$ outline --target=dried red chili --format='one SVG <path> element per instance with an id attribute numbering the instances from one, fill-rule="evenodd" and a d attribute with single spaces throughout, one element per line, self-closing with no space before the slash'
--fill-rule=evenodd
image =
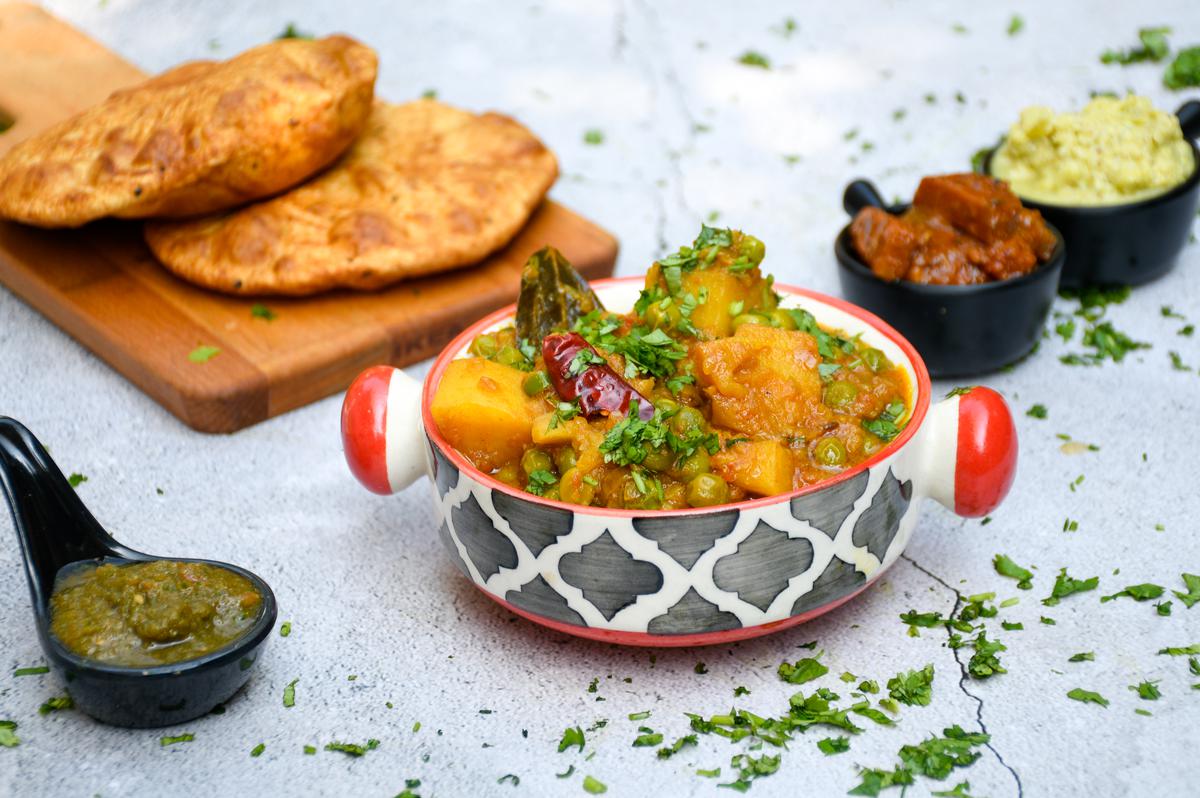
<path id="1" fill-rule="evenodd" d="M 566 401 L 578 399 L 582 415 L 588 417 L 618 413 L 627 414 L 631 400 L 638 399 L 638 417 L 648 421 L 655 411 L 651 402 L 637 391 L 604 362 L 594 348 L 577 332 L 547 335 L 542 341 L 542 350 L 548 374 L 556 392 Z"/>

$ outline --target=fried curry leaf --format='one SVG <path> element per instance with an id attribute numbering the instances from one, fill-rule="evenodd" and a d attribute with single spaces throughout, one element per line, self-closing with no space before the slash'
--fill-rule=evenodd
<path id="1" fill-rule="evenodd" d="M 603 311 L 602 304 L 587 282 L 556 248 L 545 247 L 532 255 L 523 267 L 515 323 L 519 339 L 540 343 L 548 334 L 571 330 L 579 319 L 594 311 Z"/>

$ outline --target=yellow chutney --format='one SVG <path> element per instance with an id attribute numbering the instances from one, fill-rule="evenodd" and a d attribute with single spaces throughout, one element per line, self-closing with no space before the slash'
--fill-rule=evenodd
<path id="1" fill-rule="evenodd" d="M 1122 98 L 1096 97 L 1079 112 L 1056 113 L 1043 105 L 1026 108 L 992 158 L 990 174 L 1007 182 L 1019 197 L 1051 205 L 1100 206 L 1135 202 L 1167 192 L 1189 178 L 1197 167 L 1190 144 L 1184 139 L 1177 117 L 1155 108 L 1147 98 L 1131 95 Z"/>

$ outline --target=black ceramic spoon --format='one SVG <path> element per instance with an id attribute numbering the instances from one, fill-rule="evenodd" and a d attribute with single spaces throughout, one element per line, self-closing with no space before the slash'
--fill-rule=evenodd
<path id="1" fill-rule="evenodd" d="M 6 496 L 23 553 L 39 638 L 48 660 L 62 674 L 76 706 L 99 721 L 121 726 L 150 727 L 176 724 L 204 715 L 232 696 L 244 684 L 275 623 L 277 612 L 273 592 L 262 579 L 240 567 L 216 561 L 184 559 L 225 568 L 248 579 L 262 597 L 261 615 L 243 636 L 215 652 L 178 663 L 147 668 L 115 666 L 82 657 L 68 650 L 50 631 L 50 598 L 56 580 L 65 567 L 93 565 L 99 560 L 117 564 L 162 559 L 131 550 L 114 539 L 92 516 L 38 440 L 18 421 L 0 416 L 0 483 Z"/>
<path id="2" fill-rule="evenodd" d="M 874 183 L 864 179 L 858 179 L 847 185 L 843 197 L 843 208 L 852 217 L 856 216 L 861 209 L 868 207 L 874 207 L 891 211 L 890 206 L 882 197 Z"/>

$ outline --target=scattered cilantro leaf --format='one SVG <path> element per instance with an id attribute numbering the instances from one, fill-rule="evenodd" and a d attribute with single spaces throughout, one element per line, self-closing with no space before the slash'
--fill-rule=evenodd
<path id="1" fill-rule="evenodd" d="M 160 746 L 163 747 L 179 743 L 194 741 L 194 733 L 187 732 L 173 736 L 164 736 L 160 737 Z"/>
<path id="2" fill-rule="evenodd" d="M 1135 686 L 1130 685 L 1129 689 L 1137 693 L 1140 698 L 1144 700 L 1156 700 L 1162 696 L 1157 686 L 1158 682 L 1145 680 Z"/>
<path id="3" fill-rule="evenodd" d="M 293 22 L 289 22 L 281 33 L 276 36 L 276 40 L 291 39 L 298 39 L 311 40 L 314 38 L 313 34 L 299 30 Z"/>
<path id="4" fill-rule="evenodd" d="M 1116 593 L 1106 596 L 1101 597 L 1101 603 L 1105 603 L 1120 597 L 1125 596 L 1140 602 L 1158 598 L 1161 597 L 1165 589 L 1161 586 L 1148 583 L 1128 586 Z"/>
<path id="5" fill-rule="evenodd" d="M 1200 576 L 1194 574 L 1184 573 L 1180 575 L 1187 589 L 1186 593 L 1178 591 L 1172 591 L 1175 596 L 1189 609 L 1195 604 L 1200 601 Z"/>
<path id="6" fill-rule="evenodd" d="M 1044 404 L 1035 404 L 1027 410 L 1026 415 L 1033 418 L 1040 419 L 1046 419 L 1048 416 L 1048 411 Z"/>
<path id="7" fill-rule="evenodd" d="M 20 745 L 20 740 L 14 732 L 19 727 L 15 721 L 7 720 L 0 720 L 0 747 L 12 748 Z"/>
<path id="8" fill-rule="evenodd" d="M 996 572 L 1003 576 L 1018 580 L 1017 585 L 1019 589 L 1026 590 L 1031 589 L 1033 574 L 1030 570 L 1018 565 L 1005 554 L 996 554 L 993 563 Z"/>
<path id="9" fill-rule="evenodd" d="M 602 794 L 607 792 L 607 786 L 590 775 L 585 775 L 582 785 L 585 792 L 594 795 Z"/>
<path id="10" fill-rule="evenodd" d="M 555 776 L 560 779 L 569 778 L 575 771 L 575 767 L 572 763 L 565 772 L 561 773 L 556 773 Z"/>
<path id="11" fill-rule="evenodd" d="M 585 744 L 585 738 L 583 730 L 580 726 L 566 728 L 558 745 L 558 752 L 560 753 L 573 746 L 577 746 L 579 751 L 582 752 Z"/>
<path id="12" fill-rule="evenodd" d="M 290 621 L 286 621 L 281 624 L 280 628 L 279 633 L 281 637 L 288 637 L 291 632 L 292 625 Z"/>
<path id="13" fill-rule="evenodd" d="M 329 743 L 324 746 L 324 750 L 334 752 L 340 752 L 356 758 L 364 756 L 368 751 L 377 749 L 380 744 L 379 740 L 372 738 L 364 744 L 348 743 L 335 741 Z"/>
<path id="14" fill-rule="evenodd" d="M 1080 652 L 1071 656 L 1067 661 L 1071 662 L 1094 661 L 1095 657 L 1094 652 Z"/>
<path id="15" fill-rule="evenodd" d="M 1109 706 L 1109 701 L 1098 693 L 1080 688 L 1075 688 L 1067 692 L 1068 698 L 1085 703 L 1094 703 L 1104 707 Z"/>
<path id="16" fill-rule="evenodd" d="M 1046 606 L 1056 606 L 1062 598 L 1080 592 L 1090 591 L 1098 587 L 1099 577 L 1093 577 L 1079 581 L 1067 575 L 1067 568 L 1063 567 L 1057 577 L 1051 595 L 1041 602 Z"/>
<path id="17" fill-rule="evenodd" d="M 52 712 L 71 709 L 74 707 L 73 700 L 69 694 L 61 696 L 50 698 L 40 706 L 38 711 L 40 715 L 47 715 Z"/>
<path id="18" fill-rule="evenodd" d="M 1111 64 L 1128 65 L 1145 61 L 1158 62 L 1164 59 L 1169 51 L 1169 44 L 1166 37 L 1171 31 L 1170 27 L 1139 28 L 1138 35 L 1140 46 L 1123 51 L 1107 50 L 1101 54 L 1100 61 L 1104 64 Z"/>
<path id="19" fill-rule="evenodd" d="M 1163 78 L 1163 82 L 1166 87 L 1173 90 L 1177 90 L 1189 87 L 1200 86 L 1200 45 L 1180 50 L 1165 71 Z"/>
<path id="20" fill-rule="evenodd" d="M 497 784 L 502 784 L 507 782 L 512 784 L 513 788 L 519 786 L 520 782 L 519 776 L 510 773 L 502 776 L 497 780 Z"/>
<path id="21" fill-rule="evenodd" d="M 768 57 L 756 51 L 748 50 L 738 57 L 737 62 L 743 65 L 769 70 L 772 66 Z"/>
<path id="22" fill-rule="evenodd" d="M 265 743 L 259 742 L 250 752 L 250 756 L 256 758 L 260 756 L 265 750 Z"/>
<path id="23" fill-rule="evenodd" d="M 934 668 L 933 664 L 927 664 L 924 668 L 900 673 L 889 680 L 887 684 L 889 694 L 892 699 L 909 706 L 929 706 L 932 696 L 932 686 L 934 678 Z"/>
<path id="24" fill-rule="evenodd" d="M 657 752 L 658 759 L 667 759 L 680 751 L 686 746 L 694 746 L 698 744 L 698 740 L 696 734 L 689 734 L 676 739 L 671 745 L 661 748 Z"/>
<path id="25" fill-rule="evenodd" d="M 583 135 L 583 142 L 588 145 L 597 146 L 604 144 L 605 136 L 602 130 L 596 129 L 587 129 Z"/>
<path id="26" fill-rule="evenodd" d="M 199 364 L 206 363 L 221 352 L 220 348 L 209 345 L 199 345 L 188 354 L 187 358 L 190 362 Z"/>
<path id="27" fill-rule="evenodd" d="M 1010 17 L 1006 32 L 1009 36 L 1015 36 L 1023 30 L 1024 26 L 1024 20 L 1020 15 L 1014 14 Z"/>
<path id="28" fill-rule="evenodd" d="M 663 735 L 648 727 L 642 726 L 638 728 L 639 734 L 632 744 L 633 747 L 652 747 L 661 744 L 663 739 Z"/>
<path id="29" fill-rule="evenodd" d="M 50 670 L 48 666 L 32 666 L 30 667 L 26 667 L 18 668 L 13 671 L 13 676 L 17 677 L 46 674 Z"/>
<path id="30" fill-rule="evenodd" d="M 285 708 L 290 708 L 294 706 L 295 702 L 295 686 L 300 679 L 298 678 L 292 680 L 289 684 L 284 687 L 282 702 Z"/>
<path id="31" fill-rule="evenodd" d="M 842 736 L 836 737 L 828 737 L 818 741 L 817 745 L 820 751 L 827 755 L 834 755 L 848 751 L 850 749 L 849 738 Z"/>
<path id="32" fill-rule="evenodd" d="M 1157 652 L 1160 655 L 1179 656 L 1200 655 L 1200 642 L 1189 646 L 1179 647 L 1168 647 L 1161 649 Z"/>
<path id="33" fill-rule="evenodd" d="M 790 684 L 802 684 L 818 678 L 828 673 L 828 667 L 819 662 L 820 652 L 813 658 L 801 658 L 794 663 L 782 662 L 778 667 L 777 671 L 780 678 Z"/>
<path id="34" fill-rule="evenodd" d="M 251 317 L 261 319 L 267 321 L 272 321 L 277 318 L 277 314 L 268 307 L 260 303 L 255 303 L 251 308 Z"/>

